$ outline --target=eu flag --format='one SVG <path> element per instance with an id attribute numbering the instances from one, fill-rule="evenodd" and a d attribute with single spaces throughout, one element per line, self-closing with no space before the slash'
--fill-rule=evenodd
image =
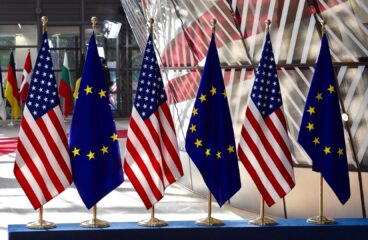
<path id="1" fill-rule="evenodd" d="M 106 195 L 120 185 L 124 180 L 123 176 L 122 165 L 119 148 L 117 135 L 112 113 L 109 103 L 109 99 L 104 80 L 104 76 L 97 49 L 95 37 L 93 32 L 89 42 L 85 65 L 82 76 L 71 125 L 69 146 L 71 157 L 72 173 L 76 187 L 84 203 L 88 209 L 93 206 Z"/>
<path id="2" fill-rule="evenodd" d="M 241 187 L 239 172 L 232 122 L 225 88 L 215 41 L 213 33 L 210 44 L 196 99 L 194 105 L 186 136 L 186 150 L 199 170 L 207 186 L 219 204 L 221 206 L 235 194 Z"/>
<path id="3" fill-rule="evenodd" d="M 325 180 L 333 190 L 340 201 L 343 205 L 349 199 L 350 195 L 350 190 L 346 150 L 344 138 L 344 133 L 341 116 L 338 95 L 338 87 L 336 83 L 326 33 L 322 38 L 321 48 L 307 99 L 302 119 L 298 140 L 312 160 L 313 162 L 313 170 L 321 173 Z"/>

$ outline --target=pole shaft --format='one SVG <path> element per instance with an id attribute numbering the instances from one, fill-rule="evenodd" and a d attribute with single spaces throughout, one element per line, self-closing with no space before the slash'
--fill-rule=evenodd
<path id="1" fill-rule="evenodd" d="M 212 218 L 211 217 L 211 199 L 212 201 L 211 197 L 212 199 L 211 192 L 209 192 L 208 195 L 208 219 Z"/>
<path id="2" fill-rule="evenodd" d="M 319 211 L 319 215 L 322 220 L 323 212 L 323 177 L 321 173 L 320 178 L 320 196 Z"/>
<path id="3" fill-rule="evenodd" d="M 264 199 L 265 198 L 261 197 L 260 202 L 260 216 L 263 223 L 264 221 Z"/>
<path id="4" fill-rule="evenodd" d="M 153 223 L 155 216 L 155 211 L 154 204 L 151 208 L 151 220 Z"/>
<path id="5" fill-rule="evenodd" d="M 39 209 L 39 221 L 42 228 L 43 222 L 43 207 L 42 205 Z"/>
<path id="6" fill-rule="evenodd" d="M 93 206 L 93 221 L 96 222 L 97 216 L 97 204 Z"/>

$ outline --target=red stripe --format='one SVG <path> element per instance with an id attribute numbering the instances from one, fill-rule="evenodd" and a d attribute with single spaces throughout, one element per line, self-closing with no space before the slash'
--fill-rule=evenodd
<path id="1" fill-rule="evenodd" d="M 257 173 L 244 153 L 239 144 L 238 149 L 238 154 L 241 161 L 247 170 L 249 174 L 252 178 L 258 189 L 268 206 L 272 206 L 275 203 L 271 196 L 268 192 L 267 190 L 262 183 Z M 245 132 L 245 129 L 243 127 L 242 131 L 244 130 Z"/>
<path id="2" fill-rule="evenodd" d="M 143 147 L 145 151 L 145 152 L 148 156 L 149 160 L 152 164 L 154 168 L 155 171 L 161 180 L 161 183 L 157 183 L 157 185 L 162 183 L 163 181 L 163 177 L 161 169 L 160 164 L 157 159 L 151 148 L 150 144 L 147 140 L 145 135 L 144 134 L 140 129 L 140 128 L 135 121 L 135 119 L 133 118 L 131 118 L 130 125 L 131 130 L 132 130 Z M 152 134 L 151 130 L 149 134 L 152 135 L 155 133 L 157 134 L 155 130 L 152 131 L 154 131 Z"/>
<path id="3" fill-rule="evenodd" d="M 27 180 L 19 168 L 17 164 L 18 163 L 15 163 L 14 168 L 14 174 L 19 183 L 26 194 L 31 203 L 35 210 L 42 206 L 40 201 L 39 201 L 37 197 L 33 191 Z"/>
<path id="4" fill-rule="evenodd" d="M 244 140 L 247 144 L 255 157 L 255 158 L 259 163 L 266 177 L 268 178 L 275 190 L 278 194 L 279 196 L 283 196 L 286 194 L 270 169 L 266 161 L 262 156 L 257 145 L 253 142 L 252 138 L 249 135 L 245 128 L 243 128 L 241 134 Z M 246 111 L 246 116 L 249 120 L 248 114 L 247 113 L 251 111 L 248 108 Z M 253 124 L 254 123 L 251 123 L 253 128 L 255 128 Z M 272 161 L 272 159 L 268 159 L 268 161 Z M 263 141 L 262 144 L 264 144 Z"/>
<path id="5" fill-rule="evenodd" d="M 64 175 L 67 176 L 67 174 L 71 174 L 65 163 L 65 160 L 60 152 L 60 151 L 57 145 L 53 139 L 42 117 L 36 121 L 36 122 L 44 136 L 51 151 L 56 160 Z M 55 182 L 56 182 L 55 186 L 58 192 L 61 193 L 65 188 L 61 182 L 59 178 L 60 177 L 54 176 L 57 178 L 57 182 L 55 178 Z"/>
<path id="6" fill-rule="evenodd" d="M 150 174 L 150 172 L 145 164 L 141 158 L 139 153 L 138 153 L 130 139 L 128 137 L 126 144 L 126 151 L 130 151 L 129 152 L 137 165 L 142 173 L 145 177 L 157 201 L 159 201 L 162 197 L 162 195 L 160 191 L 157 187 Z"/>
<path id="7" fill-rule="evenodd" d="M 50 164 L 48 160 L 48 158 L 43 150 L 43 148 L 34 134 L 28 123 L 26 118 L 24 117 L 22 120 L 22 127 L 29 140 L 32 144 L 36 152 L 43 164 L 54 186 L 58 189 L 62 186 L 60 181 L 54 170 Z"/>
<path id="8" fill-rule="evenodd" d="M 20 140 L 17 147 L 17 149 L 24 162 L 27 166 L 30 172 L 36 181 L 44 196 L 46 200 L 47 201 L 53 198 L 52 197 L 52 196 L 48 189 L 46 184 L 42 176 L 43 173 L 41 174 L 38 169 L 34 163 L 32 158 L 29 155 L 22 142 Z M 28 193 L 26 191 L 26 193 L 28 197 Z"/>
<path id="9" fill-rule="evenodd" d="M 141 185 L 139 180 L 136 176 L 132 169 L 130 168 L 129 164 L 126 164 L 126 159 L 123 161 L 125 162 L 124 166 L 124 170 L 129 179 L 133 185 L 136 191 L 142 200 L 146 208 L 148 209 L 152 207 L 152 204 L 145 190 L 142 185 Z"/>
<path id="10" fill-rule="evenodd" d="M 282 124 L 286 132 L 287 132 L 287 126 L 285 117 L 282 110 L 280 109 L 282 108 L 279 109 L 275 112 L 277 117 L 279 118 L 279 120 Z M 292 159 L 290 151 L 289 150 L 290 157 L 288 157 L 288 159 L 291 165 L 292 165 Z"/>
<path id="11" fill-rule="evenodd" d="M 177 141 L 175 137 L 175 139 L 170 139 L 167 135 L 165 129 L 168 126 L 163 126 L 161 120 L 160 122 L 160 126 L 161 136 L 168 152 L 175 164 L 175 165 L 179 172 L 182 177 L 183 173 L 183 170 L 178 151 L 177 150 L 173 145 L 173 141 Z M 175 136 L 176 136 L 175 130 L 170 111 L 166 102 L 160 106 L 166 118 L 166 119 L 170 126 Z"/>
<path id="12" fill-rule="evenodd" d="M 274 162 L 277 168 L 285 180 L 289 183 L 287 179 L 291 177 L 290 176 L 287 170 L 283 164 L 283 163 L 275 152 L 274 149 L 267 139 L 261 127 L 250 110 L 249 108 L 249 112 L 247 109 L 246 114 L 246 115 L 249 120 L 255 131 L 258 135 L 267 152 L 271 159 L 270 160 Z M 260 120 L 263 121 L 263 119 Z M 282 196 L 284 195 L 279 195 Z"/>
<path id="13" fill-rule="evenodd" d="M 48 112 L 48 115 L 55 128 L 62 143 L 64 147 L 67 151 L 68 157 L 69 155 L 69 150 L 68 152 L 69 147 L 68 146 L 68 142 L 66 134 L 63 127 L 61 123 L 61 119 L 58 118 L 55 112 L 55 107 L 53 110 Z M 57 159 L 60 166 L 69 183 L 71 184 L 73 181 L 72 173 L 71 172 L 67 164 L 67 161 L 69 161 L 69 159 L 64 159 L 64 161 L 61 161 L 62 157 L 59 161 L 59 159 Z M 56 107 L 59 108 L 59 107 L 60 106 Z"/>

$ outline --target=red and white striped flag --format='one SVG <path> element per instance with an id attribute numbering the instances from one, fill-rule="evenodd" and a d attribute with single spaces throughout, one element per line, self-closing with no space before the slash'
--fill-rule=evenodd
<path id="1" fill-rule="evenodd" d="M 19 139 L 16 152 L 14 171 L 15 176 L 35 209 L 40 207 L 67 188 L 72 182 L 72 178 L 67 141 L 64 125 L 64 121 L 60 106 L 57 87 L 47 38 L 47 34 L 45 31 L 30 83 L 29 93 L 24 108 L 19 134 Z"/>
<path id="2" fill-rule="evenodd" d="M 268 206 L 271 206 L 284 196 L 294 187 L 295 183 L 290 150 L 290 140 L 288 136 L 286 122 L 283 112 L 281 92 L 269 34 L 267 33 L 265 42 L 256 76 L 248 101 L 248 105 L 245 114 L 245 119 L 242 127 L 238 150 L 238 154 L 240 159 L 249 173 Z"/>
<path id="3" fill-rule="evenodd" d="M 23 72 L 21 85 L 20 90 L 20 95 L 23 103 L 25 103 L 29 87 L 29 84 L 31 76 L 32 67 L 30 51 L 29 50 L 25 61 L 24 68 Z"/>
<path id="4" fill-rule="evenodd" d="M 183 171 L 180 159 L 175 130 L 167 100 L 162 79 L 153 46 L 152 36 L 150 35 L 148 39 L 139 79 L 127 136 L 126 149 L 124 163 L 124 169 L 126 174 L 144 203 L 147 209 L 150 208 L 163 197 L 164 193 L 165 187 L 174 182 L 183 175 Z"/>

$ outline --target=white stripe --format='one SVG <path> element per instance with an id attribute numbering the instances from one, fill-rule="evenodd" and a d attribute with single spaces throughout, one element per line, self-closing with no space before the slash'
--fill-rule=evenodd
<path id="1" fill-rule="evenodd" d="M 365 67 L 366 66 L 362 65 L 357 68 L 357 69 L 353 79 L 352 80 L 349 88 L 347 93 L 346 94 L 344 104 L 346 110 L 348 110 L 350 106 L 353 99 L 354 94 L 361 79 Z"/>
<path id="2" fill-rule="evenodd" d="M 127 164 L 131 169 L 133 173 L 138 180 L 145 192 L 149 199 L 152 204 L 156 202 L 158 202 L 157 201 L 146 178 L 140 169 L 138 165 L 134 160 L 131 155 L 129 151 L 129 148 L 127 148 L 125 154 L 125 163 L 123 164 Z"/>
<path id="3" fill-rule="evenodd" d="M 260 180 L 262 184 L 265 188 L 272 199 L 275 203 L 280 198 L 278 194 L 271 183 L 253 154 L 251 150 L 243 138 L 241 138 L 239 144 L 240 149 L 247 158 L 249 161 Z"/>
<path id="4" fill-rule="evenodd" d="M 163 129 L 168 137 L 170 143 L 171 143 L 177 154 L 178 157 L 179 155 L 178 146 L 175 133 L 168 121 L 160 106 L 159 111 L 159 115 L 160 119 Z M 170 153 L 167 149 L 162 138 L 162 134 L 159 134 L 160 138 L 162 154 L 166 164 L 176 181 L 181 175 L 178 169 L 177 168 L 175 163 Z"/>
<path id="5" fill-rule="evenodd" d="M 23 116 L 26 118 L 29 125 L 32 131 L 36 137 L 38 141 L 42 147 L 43 152 L 47 155 L 47 160 L 50 164 L 56 175 L 64 187 L 65 186 L 69 186 L 69 182 L 65 175 L 64 175 L 62 170 L 53 153 L 48 143 L 48 141 L 41 130 L 40 129 L 38 125 L 35 121 L 27 106 L 24 109 Z M 43 121 L 46 122 L 45 118 L 45 114 L 42 118 Z"/>
<path id="6" fill-rule="evenodd" d="M 308 56 L 310 52 L 310 48 L 313 36 L 313 34 L 315 27 L 315 23 L 316 23 L 315 19 L 313 15 L 311 15 L 308 27 L 307 32 L 305 36 L 305 40 L 303 49 L 301 59 L 301 63 L 306 63 Z"/>
<path id="7" fill-rule="evenodd" d="M 274 50 L 274 54 L 275 62 L 278 63 L 278 61 L 281 51 L 282 41 L 287 18 L 289 6 L 290 4 L 290 0 L 285 0 L 284 3 L 283 7 L 282 14 L 278 31 L 276 39 L 276 42 Z"/>
<path id="8" fill-rule="evenodd" d="M 304 8 L 305 2 L 305 0 L 300 0 L 299 2 L 297 11 L 294 23 L 292 34 L 290 42 L 288 55 L 287 58 L 287 63 L 292 63 L 293 59 L 294 52 L 297 38 L 301 21 L 302 16 Z"/>
<path id="9" fill-rule="evenodd" d="M 309 89 L 310 86 L 310 83 L 307 79 L 303 73 L 300 69 L 301 68 L 297 67 L 295 69 L 296 71 L 302 79 Z"/>
<path id="10" fill-rule="evenodd" d="M 353 123 L 351 127 L 351 132 L 354 138 L 363 117 L 366 113 L 366 111 L 368 103 L 368 88 L 367 88 L 364 95 L 362 102 L 359 104 L 360 106 L 356 116 L 353 119 Z"/>
<path id="11" fill-rule="evenodd" d="M 241 31 L 241 33 L 244 37 L 244 34 L 246 26 L 247 15 L 248 11 L 248 7 L 249 1 L 244 1 L 243 5 L 241 23 L 241 27 L 240 25 Z"/>
<path id="12" fill-rule="evenodd" d="M 250 44 L 250 48 L 249 52 L 250 58 L 254 58 L 255 45 L 256 41 L 256 36 L 259 20 L 262 3 L 264 1 L 260 0 L 257 0 L 256 8 L 255 13 L 253 19 L 253 26 L 250 40 L 251 40 Z"/>
<path id="13" fill-rule="evenodd" d="M 237 4 L 237 0 L 232 0 L 232 5 L 231 6 L 234 13 L 236 10 Z"/>
<path id="14" fill-rule="evenodd" d="M 275 11 L 274 10 L 276 2 L 276 0 L 271 0 L 269 4 L 268 14 L 267 15 L 267 19 L 270 19 L 272 22 L 273 16 Z"/>
<path id="15" fill-rule="evenodd" d="M 368 147 L 368 134 L 367 134 L 363 141 L 360 141 L 361 145 L 360 143 L 359 150 L 357 155 L 358 159 L 358 162 L 361 163 L 363 159 L 363 157 L 364 157 Z"/>
<path id="16" fill-rule="evenodd" d="M 347 70 L 347 66 L 344 66 L 340 67 L 340 68 L 337 78 L 339 86 L 340 85 L 341 85 L 342 82 L 344 78 L 345 74 Z"/>
<path id="17" fill-rule="evenodd" d="M 146 151 L 132 129 L 129 127 L 128 131 L 128 135 L 127 137 L 131 142 L 134 147 L 139 154 L 139 155 L 147 169 L 150 170 L 149 173 L 152 178 L 153 181 L 161 193 L 164 191 L 163 184 L 160 178 L 152 164 L 147 152 Z"/>
<path id="18" fill-rule="evenodd" d="M 45 182 L 47 189 L 50 193 L 53 196 L 57 196 L 58 192 L 52 181 L 48 171 L 46 170 L 45 166 L 34 148 L 33 145 L 28 138 L 28 137 L 25 133 L 22 127 L 21 126 L 19 133 L 19 138 L 21 142 L 22 142 L 26 152 L 27 152 L 29 156 Z M 15 161 L 18 161 L 17 157 Z"/>
<path id="19" fill-rule="evenodd" d="M 257 108 L 254 105 L 253 101 L 249 101 L 248 107 L 251 112 L 260 126 L 260 129 L 273 149 L 276 155 L 280 160 L 282 164 L 287 171 L 289 176 L 293 178 L 293 170 L 290 163 L 288 159 L 280 147 L 279 143 L 276 140 L 266 124 L 264 122 L 262 117 L 259 113 Z M 249 134 L 253 140 L 253 142 L 257 145 L 260 152 L 262 156 L 266 163 L 274 174 L 277 180 L 283 188 L 285 192 L 291 191 L 287 182 L 284 178 L 281 173 L 278 169 L 273 159 L 266 149 L 266 146 L 264 146 L 262 141 L 259 137 L 259 134 L 254 129 L 250 122 L 249 122 L 247 117 L 245 117 L 244 124 L 244 128 L 249 131 Z M 285 139 L 283 139 L 287 146 L 288 141 L 288 137 Z M 280 127 L 283 128 L 283 126 Z"/>
<path id="20" fill-rule="evenodd" d="M 20 153 L 16 149 L 16 164 L 18 165 L 19 169 L 23 175 L 25 179 L 29 185 L 31 189 L 36 196 L 38 200 L 41 204 L 42 205 L 47 202 L 44 195 L 43 194 L 41 189 L 30 170 L 26 164 L 25 163 Z"/>
<path id="21" fill-rule="evenodd" d="M 300 97 L 305 103 L 306 99 L 306 98 L 302 92 L 301 92 L 300 88 L 296 85 L 296 81 L 289 75 L 288 71 L 285 70 L 285 68 L 281 68 L 281 69 L 284 74 L 288 79 L 288 82 L 287 82 L 289 86 L 291 85 L 295 88 L 291 91 L 296 91 Z M 290 86 L 289 89 L 290 91 Z"/>

